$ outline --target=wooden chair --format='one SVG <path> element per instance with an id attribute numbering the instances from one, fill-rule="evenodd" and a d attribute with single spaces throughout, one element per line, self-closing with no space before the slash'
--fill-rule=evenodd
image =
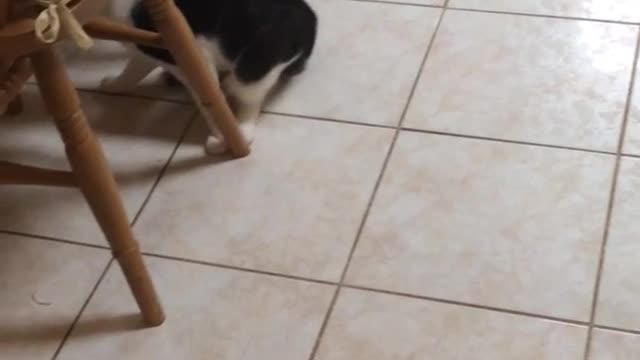
<path id="1" fill-rule="evenodd" d="M 164 322 L 164 314 L 130 227 L 115 181 L 109 169 L 102 150 L 93 133 L 81 108 L 78 95 L 52 45 L 42 41 L 34 32 L 34 16 L 16 15 L 14 4 L 30 0 L 0 0 L 0 105 L 8 104 L 10 113 L 20 112 L 21 102 L 18 94 L 22 85 L 33 71 L 43 100 L 54 121 L 64 143 L 72 171 L 68 172 L 33 167 L 0 161 L 0 184 L 48 185 L 80 188 L 111 247 L 114 255 L 122 269 L 147 325 L 156 326 Z M 240 132 L 233 115 L 210 71 L 190 29 L 183 16 L 171 0 L 142 0 L 156 24 L 159 33 L 137 30 L 98 16 L 107 0 L 73 0 L 67 5 L 77 21 L 84 26 L 86 32 L 98 38 L 131 41 L 152 46 L 165 47 L 171 52 L 190 84 L 199 94 L 205 108 L 212 112 L 232 154 L 238 157 L 248 155 L 249 149 Z M 62 32 L 60 39 L 70 35 Z"/>

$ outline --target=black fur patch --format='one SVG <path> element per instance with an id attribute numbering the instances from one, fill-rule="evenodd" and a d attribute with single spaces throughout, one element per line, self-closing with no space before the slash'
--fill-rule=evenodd
<path id="1" fill-rule="evenodd" d="M 176 5 L 183 13 L 196 35 L 218 40 L 226 57 L 235 63 L 234 71 L 239 79 L 245 82 L 251 82 L 261 79 L 275 66 L 299 57 L 284 70 L 283 75 L 291 76 L 301 72 L 314 47 L 317 28 L 317 18 L 312 9 L 302 0 L 175 0 Z M 130 15 L 135 26 L 147 30 L 156 31 L 151 19 L 141 3 L 137 3 L 133 8 Z M 175 64 L 174 59 L 167 50 L 138 46 L 140 50 L 150 56 L 167 63 Z"/>

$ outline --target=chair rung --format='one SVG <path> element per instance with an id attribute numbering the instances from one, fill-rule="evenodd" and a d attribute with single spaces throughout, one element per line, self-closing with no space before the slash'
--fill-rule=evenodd
<path id="1" fill-rule="evenodd" d="M 2 161 L 0 161 L 0 185 L 42 185 L 46 186 L 75 187 L 79 186 L 73 173 L 69 171 L 62 171 L 24 165 Z"/>
<path id="2" fill-rule="evenodd" d="M 162 37 L 157 33 L 136 28 L 117 21 L 112 20 L 105 17 L 100 17 L 94 19 L 83 26 L 84 29 L 91 37 L 104 40 L 110 40 L 133 43 L 146 46 L 158 48 L 164 48 Z"/>

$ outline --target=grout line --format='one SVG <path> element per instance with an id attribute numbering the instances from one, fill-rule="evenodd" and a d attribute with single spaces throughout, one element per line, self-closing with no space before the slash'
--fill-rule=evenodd
<path id="1" fill-rule="evenodd" d="M 143 256 L 166 260 L 187 263 L 215 268 L 280 278 L 303 282 L 347 288 L 351 289 L 400 297 L 420 300 L 466 308 L 471 308 L 480 310 L 513 315 L 541 320 L 552 321 L 569 325 L 588 327 L 590 321 L 581 321 L 510 309 L 483 305 L 447 299 L 388 290 L 375 288 L 353 284 L 322 280 L 300 276 L 249 268 L 212 262 L 196 260 L 167 255 L 144 252 Z M 636 330 L 612 327 L 603 325 L 594 325 L 593 328 L 620 332 L 620 333 L 640 335 L 640 330 Z"/>
<path id="2" fill-rule="evenodd" d="M 609 196 L 608 208 L 605 220 L 605 226 L 600 251 L 592 301 L 588 333 L 584 353 L 584 360 L 589 360 L 590 356 L 593 331 L 595 324 L 595 319 L 600 292 L 600 287 L 606 254 L 606 250 L 609 238 L 611 221 L 614 208 L 623 150 L 628 120 L 629 120 L 631 109 L 633 99 L 638 60 L 640 56 L 640 33 L 637 33 L 636 46 L 632 67 L 630 79 L 630 83 L 619 138 L 617 152 L 613 173 L 612 183 Z"/>
<path id="3" fill-rule="evenodd" d="M 584 326 L 585 327 L 589 326 L 589 322 L 557 317 L 534 313 L 484 305 L 435 297 L 414 294 L 376 288 L 348 283 L 323 280 L 300 276 L 249 268 L 206 261 L 197 260 L 167 255 L 143 252 L 143 255 L 147 257 L 204 266 L 260 275 L 268 276 L 309 283 L 334 286 L 375 293 L 383 294 L 405 298 L 415 299 L 461 307 L 481 310 L 543 320 L 553 321 L 570 325 Z M 631 334 L 640 334 L 640 330 L 635 330 L 598 325 L 594 325 L 595 328 L 611 330 Z"/>
<path id="4" fill-rule="evenodd" d="M 194 110 L 192 114 L 186 124 L 181 135 L 179 137 L 169 157 L 160 171 L 157 176 L 147 195 L 144 200 L 133 219 L 131 223 L 131 227 L 134 227 L 151 198 L 155 190 L 168 169 L 174 157 L 187 135 L 189 131 L 198 117 L 198 111 Z"/>
<path id="5" fill-rule="evenodd" d="M 448 10 L 474 12 L 479 13 L 486 13 L 506 15 L 522 16 L 544 18 L 566 20 L 583 21 L 605 23 L 625 25 L 640 25 L 640 22 L 599 18 L 594 18 L 565 15 L 559 15 L 535 13 L 503 10 L 482 9 L 463 7 L 453 7 L 449 6 L 449 0 L 446 0 L 444 5 L 421 4 L 404 1 L 376 0 L 347 0 L 353 2 L 376 3 L 395 5 L 429 8 L 447 8 Z"/>
<path id="6" fill-rule="evenodd" d="M 334 123 L 351 125 L 369 127 L 382 128 L 395 130 L 398 126 L 369 123 L 348 120 L 338 119 L 308 115 L 278 112 L 274 111 L 262 111 L 261 114 L 271 115 L 275 115 L 283 117 L 296 118 L 318 121 L 330 122 Z M 359 0 L 345 0 L 348 1 L 361 1 Z"/>
<path id="7" fill-rule="evenodd" d="M 586 321 L 581 321 L 558 317 L 551 316 L 540 314 L 502 308 L 459 301 L 427 296 L 413 294 L 394 291 L 384 290 L 364 286 L 348 284 L 342 284 L 342 286 L 351 289 L 382 294 L 397 296 L 405 298 L 415 299 L 456 306 L 500 313 L 521 316 L 543 320 L 553 321 L 573 325 L 583 326 L 585 327 L 590 324 Z"/>
<path id="8" fill-rule="evenodd" d="M 453 133 L 440 131 L 406 127 L 402 126 L 401 131 L 420 133 L 440 136 L 444 136 L 485 141 L 538 147 L 583 152 L 614 156 L 618 155 L 616 151 L 610 151 L 559 145 L 507 139 L 457 133 Z M 330 122 L 340 124 L 396 130 L 397 126 L 366 123 L 353 121 L 314 116 L 268 111 L 263 111 L 262 114 L 275 115 L 285 117 L 306 119 L 316 121 Z M 622 154 L 626 157 L 635 157 L 640 158 L 640 155 L 626 154 Z M 346 0 L 349 1 L 362 1 L 360 0 Z"/>
<path id="9" fill-rule="evenodd" d="M 435 135 L 452 137 L 486 141 L 519 145 L 531 146 L 556 149 L 575 151 L 607 155 L 617 156 L 617 152 L 576 147 L 559 145 L 539 143 L 526 141 L 505 139 L 483 136 L 453 133 L 431 130 L 427 130 L 403 127 L 402 130 L 409 132 L 414 132 Z"/>
<path id="10" fill-rule="evenodd" d="M 76 90 L 82 93 L 95 94 L 110 97 L 124 98 L 141 100 L 145 100 L 163 102 L 182 105 L 190 106 L 193 104 L 191 100 L 187 99 L 184 100 L 167 98 L 165 97 L 148 95 L 136 93 L 120 93 L 110 92 L 94 88 L 77 88 Z"/>
<path id="11" fill-rule="evenodd" d="M 414 132 L 434 135 L 455 137 L 513 144 L 577 151 L 616 156 L 618 152 L 577 147 L 549 144 L 525 141 L 465 134 L 434 130 L 423 129 L 407 127 L 401 127 L 402 131 Z M 388 129 L 396 129 L 398 126 L 368 123 L 342 119 L 338 119 L 318 116 L 293 113 L 287 113 L 275 111 L 263 110 L 260 114 L 274 115 L 292 118 L 298 118 L 319 121 L 331 122 L 341 124 Z M 122 94 L 106 92 L 101 90 L 88 89 L 76 89 L 80 92 L 90 93 L 112 97 L 131 98 L 141 100 L 157 101 L 183 105 L 190 105 L 190 101 L 186 100 L 184 101 L 173 99 L 169 99 L 138 94 Z M 365 2 L 381 2 L 388 3 L 383 1 L 361 0 L 346 0 L 344 1 Z M 633 157 L 640 158 L 640 155 L 630 154 L 621 154 L 625 157 Z M 387 2 L 390 4 L 400 4 L 393 2 Z M 426 5 L 412 4 L 418 6 L 424 6 Z M 436 6 L 434 8 L 443 8 Z"/>
<path id="12" fill-rule="evenodd" d="M 99 277 L 96 283 L 90 292 L 86 300 L 85 300 L 78 313 L 72 322 L 67 331 L 64 335 L 60 343 L 56 349 L 51 359 L 56 360 L 60 353 L 62 349 L 68 340 L 80 318 L 97 290 L 103 279 L 106 275 L 114 261 L 112 256 L 107 263 L 103 271 Z"/>
<path id="13" fill-rule="evenodd" d="M 143 252 L 144 257 L 154 258 L 203 266 L 247 273 L 274 277 L 291 280 L 323 285 L 338 286 L 345 288 L 406 298 L 415 299 L 461 307 L 513 315 L 541 320 L 553 321 L 570 325 L 582 326 L 586 327 L 589 326 L 589 322 L 569 319 L 528 312 L 509 309 L 440 298 L 382 289 L 353 284 L 337 282 L 275 272 L 224 264 L 153 253 Z M 595 328 L 615 331 L 628 334 L 640 334 L 640 330 L 636 330 L 612 327 L 601 325 L 594 325 Z"/>
<path id="14" fill-rule="evenodd" d="M 59 238 L 34 234 L 15 231 L 9 230 L 0 230 L 0 234 L 4 234 L 34 239 L 36 240 L 49 241 L 68 244 L 73 245 L 98 249 L 105 250 L 111 250 L 108 246 L 81 242 Z"/>
<path id="15" fill-rule="evenodd" d="M 322 280 L 306 277 L 275 272 L 230 265 L 207 261 L 196 260 L 168 255 L 145 252 L 142 254 L 147 257 L 192 264 L 222 269 L 286 279 L 324 285 L 339 286 L 346 288 L 407 298 L 418 299 L 433 302 L 447 304 L 455 306 L 473 308 L 488 311 L 516 315 L 525 317 L 559 322 L 572 325 L 586 326 L 590 325 L 588 321 L 581 321 L 558 317 L 503 308 L 447 299 L 388 290 L 346 283 L 346 282 Z M 634 333 L 634 330 L 616 329 L 621 332 L 630 333 Z"/>
<path id="16" fill-rule="evenodd" d="M 351 261 L 352 259 L 374 201 L 388 165 L 401 130 L 399 124 L 395 129 L 393 137 L 384 159 L 381 170 L 377 178 L 370 198 L 368 202 L 357 231 L 354 242 L 353 242 L 339 281 L 322 324 L 310 355 L 309 360 L 314 360 L 320 345 L 323 336 L 325 332 L 330 318 L 338 298 Z M 416 78 L 416 85 L 421 72 L 419 71 Z M 412 97 L 410 96 L 407 102 L 407 109 Z M 441 13 L 440 19 L 443 18 Z M 439 27 L 440 22 L 437 23 Z"/>
<path id="17" fill-rule="evenodd" d="M 524 145 L 549 148 L 584 152 L 616 156 L 618 152 L 569 146 L 533 142 L 475 135 L 407 127 L 402 126 L 401 131 L 413 132 L 436 135 L 488 141 L 505 143 L 517 145 Z M 368 127 L 387 129 L 396 129 L 398 126 L 368 123 L 342 119 L 338 119 L 318 116 L 293 113 L 287 113 L 275 111 L 263 110 L 260 114 L 273 115 L 291 118 L 296 118 L 350 125 Z M 189 105 L 189 102 L 153 97 L 135 94 L 119 94 L 103 92 L 99 90 L 85 89 L 77 90 L 81 92 L 93 93 L 106 96 L 132 98 L 142 100 L 150 100 L 185 105 Z M 623 156 L 640 158 L 640 155 L 632 154 L 622 154 Z M 377 2 L 369 0 L 345 0 L 345 1 L 368 2 Z"/>
<path id="18" fill-rule="evenodd" d="M 524 145 L 576 151 L 608 155 L 617 155 L 617 152 L 613 151 L 600 150 L 585 148 L 533 142 L 475 135 L 407 127 L 402 126 L 400 130 L 404 131 L 421 133 L 434 135 L 455 137 L 505 143 L 519 145 Z M 342 119 L 338 119 L 318 116 L 293 113 L 287 113 L 275 111 L 263 110 L 261 114 L 273 115 L 285 117 L 306 119 L 316 121 L 320 121 L 359 126 L 389 129 L 397 129 L 397 126 L 389 125 L 368 123 Z M 154 100 L 185 105 L 189 105 L 189 102 L 182 102 L 178 100 L 170 100 L 166 99 L 134 94 L 130 95 L 126 94 L 119 94 L 103 92 L 99 90 L 77 90 L 83 92 L 102 94 L 106 96 L 132 98 L 143 100 Z M 378 2 L 369 0 L 346 0 L 344 1 L 367 2 Z M 636 157 L 640 158 L 640 155 L 628 154 L 622 154 L 626 157 Z"/>
<path id="19" fill-rule="evenodd" d="M 636 26 L 640 25 L 640 22 L 639 22 L 593 18 L 589 18 L 576 16 L 567 16 L 547 14 L 527 13 L 523 12 L 500 10 L 479 9 L 460 7 L 447 7 L 447 9 L 457 11 L 491 14 L 506 15 L 526 17 L 542 18 L 560 20 L 566 20 L 590 22 L 623 25 L 629 25 Z"/>
<path id="20" fill-rule="evenodd" d="M 601 325 L 594 325 L 593 328 L 596 329 L 600 330 L 613 331 L 625 334 L 632 335 L 640 335 L 640 330 L 632 330 L 614 327 Z"/>
<path id="21" fill-rule="evenodd" d="M 249 268 L 213 262 L 186 258 L 168 255 L 146 252 L 141 252 L 144 256 L 148 257 L 180 262 L 206 266 L 211 267 L 242 272 L 275 277 L 312 283 L 327 285 L 337 285 L 337 283 L 332 281 L 316 279 L 307 277 L 269 271 Z"/>
<path id="22" fill-rule="evenodd" d="M 316 356 L 341 291 L 351 262 L 362 234 L 365 225 L 389 163 L 394 149 L 401 131 L 403 122 L 410 105 L 412 101 L 429 54 L 435 42 L 436 37 L 445 16 L 446 10 L 443 8 L 441 13 L 438 18 L 419 67 L 418 67 L 412 87 L 397 125 L 395 131 L 394 135 L 382 165 L 381 170 L 375 184 L 352 245 L 338 284 L 335 291 L 324 319 L 308 360 L 314 360 Z M 445 6 L 449 1 L 445 0 Z"/>
<path id="23" fill-rule="evenodd" d="M 189 106 L 193 103 L 188 99 L 182 100 L 178 99 L 164 98 L 166 97 L 148 95 L 137 93 L 118 93 L 105 91 L 97 88 L 80 87 L 76 87 L 76 91 L 80 93 L 92 94 L 101 95 L 109 97 L 124 98 L 130 99 L 143 100 L 163 102 L 176 104 Z M 29 81 L 23 85 L 26 87 L 33 87 L 37 88 L 37 83 Z"/>
<path id="24" fill-rule="evenodd" d="M 444 5 L 440 5 L 424 4 L 414 3 L 406 1 L 401 1 L 381 0 L 346 0 L 349 1 L 353 2 L 374 3 L 392 5 L 408 6 L 428 8 L 441 9 L 445 8 L 444 7 Z"/>

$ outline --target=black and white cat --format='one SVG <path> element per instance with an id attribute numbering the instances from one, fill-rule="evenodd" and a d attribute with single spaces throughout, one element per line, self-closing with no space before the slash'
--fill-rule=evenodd
<path id="1" fill-rule="evenodd" d="M 255 124 L 266 96 L 281 77 L 296 75 L 302 71 L 314 47 L 316 36 L 317 18 L 311 7 L 302 0 L 174 0 L 192 28 L 217 80 L 217 74 L 222 74 L 221 85 L 225 95 L 234 103 L 234 110 L 243 132 L 248 141 L 252 141 Z M 226 146 L 209 114 L 201 106 L 201 102 L 185 82 L 170 53 L 165 50 L 141 46 L 131 47 L 131 56 L 125 68 L 120 75 L 103 79 L 101 86 L 108 91 L 129 91 L 154 70 L 160 66 L 185 85 L 200 108 L 202 115 L 206 118 L 212 134 L 207 141 L 206 148 L 209 153 L 219 153 L 226 150 Z M 128 19 L 135 27 L 155 31 L 152 20 L 139 0 L 129 10 Z"/>

